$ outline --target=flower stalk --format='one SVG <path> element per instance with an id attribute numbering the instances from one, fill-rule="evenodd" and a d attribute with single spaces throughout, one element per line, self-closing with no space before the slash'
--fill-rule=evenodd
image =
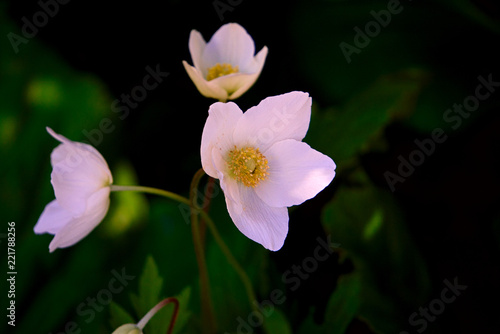
<path id="1" fill-rule="evenodd" d="M 213 305 L 211 297 L 209 279 L 205 258 L 205 252 L 200 232 L 198 217 L 198 212 L 202 212 L 196 202 L 196 193 L 200 179 L 204 175 L 204 171 L 200 168 L 195 174 L 192 180 L 190 190 L 190 199 L 189 199 L 191 210 L 191 223 L 194 248 L 200 275 L 200 285 L 203 323 L 207 324 L 206 331 L 208 333 L 215 333 L 217 328 Z"/>

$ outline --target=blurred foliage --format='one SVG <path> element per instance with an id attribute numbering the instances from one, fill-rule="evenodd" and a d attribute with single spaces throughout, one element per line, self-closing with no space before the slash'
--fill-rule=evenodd
<path id="1" fill-rule="evenodd" d="M 139 316 L 138 320 L 134 321 L 132 316 L 120 306 L 114 303 L 112 304 L 111 313 L 111 327 L 116 328 L 127 323 L 138 323 L 140 318 L 147 314 L 149 310 L 159 303 L 166 296 L 162 296 L 163 280 L 159 275 L 157 265 L 152 257 L 148 257 L 142 274 L 139 280 L 139 293 L 130 295 L 135 311 Z M 153 334 L 161 334 L 166 333 L 173 315 L 174 308 L 167 304 L 153 316 L 144 329 L 144 331 Z M 176 296 L 169 296 L 177 298 L 179 305 L 179 311 L 175 324 L 174 333 L 182 333 L 184 328 L 190 317 L 189 304 L 191 289 L 187 287 Z"/>
<path id="2" fill-rule="evenodd" d="M 107 215 L 107 224 L 103 226 L 103 231 L 111 237 L 119 235 L 127 231 L 135 228 L 137 224 L 146 221 L 149 214 L 149 206 L 144 195 L 136 192 L 128 192 L 124 191 L 113 194 L 113 199 L 111 207 Z M 120 162 L 113 169 L 114 184 L 125 185 L 134 185 L 138 184 L 138 180 L 136 176 L 133 168 L 130 163 Z"/>
<path id="3" fill-rule="evenodd" d="M 468 46 L 484 56 L 484 62 L 465 58 L 475 65 L 457 73 L 464 60 L 454 58 L 467 32 L 488 40 L 498 39 L 499 23 L 471 1 L 400 1 L 404 9 L 348 62 L 339 47 L 342 42 L 353 44 L 356 26 L 361 28 L 374 17 L 369 13 L 387 8 L 387 1 L 349 1 L 317 0 L 280 3 L 280 12 L 269 9 L 269 15 L 279 23 L 254 18 L 268 4 L 244 2 L 226 17 L 264 25 L 255 35 L 268 39 L 255 42 L 269 46 L 270 54 L 260 80 L 241 101 L 255 106 L 264 96 L 250 95 L 281 86 L 312 92 L 313 110 L 306 143 L 333 158 L 337 165 L 337 176 L 309 217 L 321 212 L 319 230 L 337 243 L 341 263 L 352 262 L 352 273 L 327 276 L 321 282 L 327 303 L 323 309 L 303 298 L 300 306 L 278 305 L 262 310 L 263 326 L 251 327 L 252 307 L 238 276 L 206 230 L 206 257 L 219 330 L 235 334 L 239 329 L 270 333 L 350 333 L 354 324 L 363 324 L 365 333 L 395 333 L 408 327 L 408 316 L 428 301 L 434 289 L 427 258 L 423 257 L 409 226 L 409 218 L 396 197 L 374 180 L 361 160 L 366 155 L 386 152 L 389 144 L 386 130 L 395 125 L 426 135 L 443 124 L 442 112 L 474 91 L 476 76 L 487 73 L 487 65 L 498 56 L 489 52 L 491 45 L 476 44 Z M 0 189 L 1 235 L 5 221 L 16 221 L 16 291 L 17 321 L 14 329 L 1 321 L 1 333 L 65 333 L 73 326 L 85 333 L 109 333 L 123 323 L 135 323 L 163 298 L 175 295 L 181 303 L 175 333 L 200 333 L 201 327 L 199 279 L 186 210 L 178 204 L 150 196 L 126 192 L 112 193 L 110 211 L 99 227 L 75 246 L 48 254 L 50 235 L 34 236 L 33 227 L 46 204 L 55 198 L 50 182 L 50 152 L 58 143 L 45 132 L 46 125 L 74 141 L 91 141 L 109 162 L 116 184 L 130 185 L 157 178 L 161 184 L 181 180 L 184 174 L 200 167 L 198 149 L 179 155 L 190 147 L 186 137 L 196 132 L 196 143 L 201 134 L 197 121 L 203 122 L 207 114 L 193 116 L 194 88 L 181 68 L 180 59 L 186 54 L 189 29 L 220 25 L 217 14 L 200 11 L 206 18 L 200 22 L 191 9 L 178 15 L 190 28 L 166 29 L 159 36 L 182 34 L 183 52 L 168 43 L 166 54 L 175 54 L 168 66 L 175 68 L 168 94 L 150 95 L 141 110 L 122 122 L 112 111 L 114 82 L 89 71 L 78 69 L 40 35 L 21 45 L 17 54 L 6 37 L 11 32 L 21 33 L 21 19 L 9 16 L 7 2 L 0 2 Z M 266 300 L 277 289 L 289 300 L 291 293 L 269 252 L 240 234 L 228 215 L 220 188 L 209 208 L 223 238 L 250 278 L 260 302 Z M 99 299 L 116 272 L 123 270 L 135 278 L 110 300 Z M 173 307 L 166 306 L 146 325 L 146 334 L 166 333 Z M 103 119 L 110 118 L 114 130 L 104 134 L 98 130 Z M 300 263 L 308 254 L 297 246 L 298 259 L 289 255 L 292 263 Z M 497 253 L 500 231 L 498 214 L 494 226 Z M 173 173 L 166 172 L 165 164 L 183 170 Z M 126 51 L 113 47 L 118 59 Z M 178 9 L 182 2 L 172 1 L 167 4 Z M 302 229 L 315 227 L 311 218 Z M 1 280 L 0 291 L 7 291 L 5 280 Z M 133 150 L 140 153 L 129 157 L 125 154 Z M 168 133 L 178 130 L 174 141 Z M 174 79 L 176 73 L 187 81 Z M 467 131 L 469 123 L 458 131 Z M 116 20 L 109 26 L 120 26 Z"/>

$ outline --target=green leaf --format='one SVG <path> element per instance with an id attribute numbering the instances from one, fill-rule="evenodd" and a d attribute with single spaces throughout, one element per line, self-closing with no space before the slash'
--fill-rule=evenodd
<path id="1" fill-rule="evenodd" d="M 392 197 L 387 191 L 376 188 L 372 185 L 362 170 L 357 170 L 352 174 L 351 186 L 341 186 L 333 199 L 325 208 L 323 218 L 323 223 L 327 233 L 331 233 L 347 252 L 347 256 L 353 260 L 356 270 L 361 275 L 362 281 L 360 315 L 369 320 L 375 328 L 382 331 L 393 332 L 397 331 L 399 326 L 405 325 L 405 320 L 419 302 L 423 303 L 429 291 L 429 280 L 424 262 L 413 243 L 404 223 L 403 217 Z"/>
<path id="2" fill-rule="evenodd" d="M 190 310 L 191 287 L 185 287 L 177 297 L 179 304 L 179 311 L 176 323 L 173 332 L 174 334 L 183 332 L 183 330 L 190 319 L 192 314 Z M 168 315 L 165 319 L 171 319 L 171 314 L 169 318 Z M 171 313 L 174 311 L 171 309 Z"/>
<path id="3" fill-rule="evenodd" d="M 165 334 L 167 331 L 171 323 L 174 310 L 174 303 L 169 303 L 157 312 L 144 328 L 144 333 L 155 334 Z M 178 299 L 179 305 L 178 315 L 174 326 L 173 333 L 182 333 L 191 316 L 191 312 L 189 310 L 189 301 L 191 293 L 191 287 L 187 287 L 182 290 L 180 294 L 174 297 Z"/>
<path id="4" fill-rule="evenodd" d="M 110 313 L 111 317 L 110 322 L 112 328 L 115 329 L 125 324 L 130 324 L 130 323 L 134 324 L 138 322 L 138 320 L 136 320 L 123 308 L 119 305 L 114 302 L 111 302 L 110 307 Z"/>
<path id="5" fill-rule="evenodd" d="M 361 278 L 358 272 L 347 276 L 342 276 L 339 280 L 337 288 L 331 296 L 325 313 L 324 323 L 320 324 L 317 324 L 313 321 L 312 316 L 309 316 L 300 327 L 299 333 L 338 334 L 344 333 L 351 322 L 359 312 L 360 306 L 361 284 Z"/>
<path id="6" fill-rule="evenodd" d="M 391 121 L 406 117 L 413 112 L 417 99 L 422 88 L 428 79 L 428 74 L 424 71 L 415 68 L 381 77 L 366 90 L 350 99 L 341 109 L 328 109 L 323 111 L 313 110 L 310 127 L 306 141 L 320 151 L 330 156 L 338 163 L 343 163 L 381 143 L 374 140 Z"/>
<path id="7" fill-rule="evenodd" d="M 135 310 L 138 315 L 138 318 L 142 318 L 146 314 L 155 306 L 164 299 L 161 294 L 164 279 L 160 277 L 158 268 L 152 256 L 148 256 L 144 268 L 143 272 L 139 280 L 139 292 L 137 295 L 132 293 L 130 297 Z M 170 325 L 174 309 L 169 303 L 153 316 L 144 328 L 145 332 L 152 334 L 162 334 L 166 333 Z M 187 323 L 191 316 L 189 308 L 189 303 L 191 295 L 191 287 L 185 287 L 178 296 L 173 296 L 178 299 L 179 305 L 179 311 L 176 323 L 175 322 L 174 333 L 180 333 Z"/>
<path id="8" fill-rule="evenodd" d="M 139 280 L 139 287 L 138 295 L 131 294 L 131 301 L 137 313 L 141 318 L 161 300 L 161 292 L 163 284 L 163 280 L 159 275 L 158 268 L 152 256 L 148 256 L 142 273 Z M 153 318 L 147 326 L 151 326 L 153 332 L 159 331 L 158 326 L 162 327 L 161 322 L 159 325 L 157 320 Z"/>
<path id="9" fill-rule="evenodd" d="M 280 309 L 275 308 L 271 314 L 267 317 L 265 319 L 263 326 L 266 333 L 271 334 L 277 333 L 284 334 L 291 334 L 292 332 L 291 326 L 286 317 Z"/>

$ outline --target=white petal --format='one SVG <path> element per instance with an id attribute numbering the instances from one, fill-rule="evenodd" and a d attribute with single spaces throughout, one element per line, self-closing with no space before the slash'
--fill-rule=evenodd
<path id="1" fill-rule="evenodd" d="M 73 219 L 59 230 L 50 244 L 49 247 L 50 252 L 52 252 L 58 248 L 64 248 L 75 244 L 86 236 L 104 219 L 109 207 L 109 198 L 110 188 L 106 187 L 89 196 L 87 208 L 83 215 Z"/>
<path id="2" fill-rule="evenodd" d="M 268 49 L 265 45 L 259 52 L 250 62 L 247 66 L 246 68 L 240 68 L 240 71 L 244 73 L 260 73 L 263 67 L 268 53 Z"/>
<path id="3" fill-rule="evenodd" d="M 255 58 L 255 60 L 251 62 L 251 67 L 245 73 L 253 73 L 247 75 L 248 77 L 243 84 L 239 85 L 239 88 L 235 90 L 229 95 L 228 100 L 232 100 L 236 99 L 246 92 L 256 81 L 260 74 L 263 68 L 267 54 L 267 47 L 264 47 Z"/>
<path id="4" fill-rule="evenodd" d="M 311 148 L 308 144 L 293 140 L 285 140 L 274 144 L 264 154 L 268 160 L 269 174 L 265 180 L 258 184 L 255 188 L 256 193 L 264 202 L 273 207 L 279 207 L 297 205 L 315 196 L 328 185 L 334 179 L 336 166 L 331 158 Z"/>
<path id="5" fill-rule="evenodd" d="M 226 101 L 228 96 L 227 91 L 212 81 L 207 81 L 206 79 L 200 71 L 190 65 L 185 61 L 183 61 L 184 68 L 195 85 L 201 94 L 206 97 L 216 99 L 220 101 Z"/>
<path id="6" fill-rule="evenodd" d="M 228 95 L 227 99 L 234 99 L 240 96 L 254 84 L 258 77 L 258 74 L 251 74 L 236 73 L 232 74 L 226 75 L 210 80 L 209 83 L 216 85 L 226 91 Z M 240 92 L 238 96 L 234 97 L 236 92 Z M 243 90 L 241 89 L 247 87 Z"/>
<path id="7" fill-rule="evenodd" d="M 217 102 L 210 106 L 209 110 L 209 114 L 203 130 L 200 150 L 201 156 L 202 166 L 205 172 L 212 177 L 218 178 L 216 169 L 213 164 L 212 159 L 212 150 L 217 149 L 223 157 L 233 146 L 232 140 L 234 127 L 238 120 L 242 117 L 243 113 L 235 103 L 231 102 L 227 103 Z"/>
<path id="8" fill-rule="evenodd" d="M 232 201 L 234 205 L 233 210 L 236 214 L 240 214 L 243 210 L 242 204 L 240 202 L 239 188 L 236 180 L 232 178 L 227 175 L 227 166 L 225 161 L 220 153 L 217 149 L 213 149 L 212 154 L 214 167 L 216 168 L 217 173 L 217 177 L 220 181 L 220 185 L 226 197 Z"/>
<path id="9" fill-rule="evenodd" d="M 234 23 L 229 23 L 224 25 L 215 33 L 207 44 L 203 54 L 203 58 L 206 66 L 211 67 L 218 63 L 228 63 L 234 66 L 238 66 L 245 69 L 254 57 L 255 49 L 254 41 L 244 28 L 238 24 Z"/>
<path id="10" fill-rule="evenodd" d="M 204 68 L 205 66 L 202 57 L 203 52 L 206 46 L 206 43 L 201 34 L 197 30 L 192 30 L 190 34 L 189 41 L 189 48 L 194 67 L 201 71 L 205 76 Z"/>
<path id="11" fill-rule="evenodd" d="M 60 207 L 56 200 L 54 200 L 47 204 L 40 217 L 37 222 L 34 228 L 34 232 L 37 234 L 49 233 L 54 235 L 73 218 L 70 212 Z"/>
<path id="12" fill-rule="evenodd" d="M 270 97 L 263 100 L 258 105 L 247 110 L 236 126 L 234 134 L 234 141 L 237 146 L 252 146 L 260 148 L 261 152 L 265 151 L 273 144 L 279 141 L 287 139 L 294 139 L 299 141 L 303 139 L 307 132 L 309 125 L 312 101 L 308 94 L 303 92 L 291 92 L 286 94 Z"/>
<path id="13" fill-rule="evenodd" d="M 50 134 L 63 143 L 54 149 L 51 155 L 51 160 L 53 167 L 51 179 L 58 204 L 64 209 L 69 211 L 76 216 L 81 215 L 86 209 L 86 204 L 88 197 L 99 189 L 112 183 L 112 175 L 106 162 L 97 150 L 91 146 L 86 144 L 71 141 L 60 135 L 53 133 Z"/>
<path id="14" fill-rule="evenodd" d="M 96 163 L 101 164 L 109 174 L 108 176 L 111 178 L 111 174 L 106 161 L 99 152 L 99 151 L 92 146 L 84 143 L 76 142 L 72 141 L 61 135 L 56 133 L 50 128 L 46 127 L 47 132 L 53 137 L 59 141 L 64 144 L 70 144 L 70 147 L 74 147 L 75 149 L 74 155 L 80 155 L 83 157 L 89 157 L 92 159 L 96 160 Z M 68 159 L 67 155 L 51 155 L 52 164 L 57 163 L 62 161 L 60 160 Z M 78 158 L 70 156 L 69 158 Z"/>
<path id="15" fill-rule="evenodd" d="M 274 251 L 278 250 L 283 246 L 288 230 L 288 212 L 286 207 L 277 208 L 269 206 L 265 203 L 255 194 L 254 190 L 239 183 L 238 185 L 240 200 L 233 200 L 225 195 L 228 211 L 237 228 L 246 236 L 252 240 L 263 245 L 267 249 Z M 243 210 L 238 210 L 241 204 Z"/>

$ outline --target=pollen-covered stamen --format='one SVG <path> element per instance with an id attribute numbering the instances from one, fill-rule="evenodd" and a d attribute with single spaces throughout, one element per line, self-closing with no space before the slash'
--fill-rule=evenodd
<path id="1" fill-rule="evenodd" d="M 269 168 L 267 159 L 259 150 L 252 147 L 248 147 L 239 149 L 235 146 L 235 148 L 229 152 L 227 162 L 228 168 L 231 176 L 248 187 L 255 187 L 259 182 L 263 180 L 269 175 L 268 170 Z"/>
<path id="2" fill-rule="evenodd" d="M 239 69 L 237 65 L 233 67 L 231 64 L 225 63 L 219 64 L 221 63 L 217 63 L 216 65 L 210 68 L 208 68 L 207 80 L 209 81 L 219 77 L 224 76 L 229 74 L 238 73 Z"/>

